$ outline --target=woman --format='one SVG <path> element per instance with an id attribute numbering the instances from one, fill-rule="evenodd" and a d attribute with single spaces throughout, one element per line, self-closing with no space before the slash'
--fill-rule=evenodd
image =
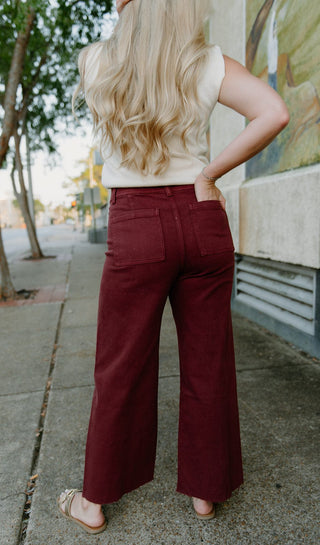
<path id="1" fill-rule="evenodd" d="M 110 503 L 153 478 L 156 439 L 158 348 L 161 318 L 165 301 L 169 295 L 178 334 L 181 380 L 178 457 L 178 491 L 192 497 L 196 516 L 208 520 L 215 515 L 215 503 L 224 501 L 243 483 L 230 306 L 234 260 L 234 250 L 225 210 L 225 200 L 215 182 L 226 173 L 264 148 L 287 125 L 289 118 L 285 104 L 273 89 L 252 75 L 237 62 L 221 54 L 219 47 L 207 45 L 204 34 L 206 0 L 118 0 L 119 12 L 125 5 L 110 41 L 91 45 L 80 54 L 81 87 L 93 116 L 96 132 L 100 134 L 104 157 L 103 182 L 112 190 L 108 231 L 108 249 L 100 290 L 94 396 L 87 440 L 83 491 L 71 490 L 63 492 L 58 500 L 60 512 L 90 533 L 99 533 L 107 527 L 100 505 Z M 217 101 L 244 115 L 250 121 L 242 133 L 208 164 L 206 131 L 210 115 Z"/>

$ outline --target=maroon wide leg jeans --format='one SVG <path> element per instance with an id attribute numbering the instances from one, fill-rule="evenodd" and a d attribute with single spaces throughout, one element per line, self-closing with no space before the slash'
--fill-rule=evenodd
<path id="1" fill-rule="evenodd" d="M 169 295 L 178 336 L 180 367 L 180 397 L 177 492 L 216 502 L 225 501 L 243 481 L 230 302 L 234 264 L 234 249 L 226 213 L 218 201 L 197 202 L 193 185 L 174 186 L 112 189 L 108 232 L 108 248 L 100 287 L 94 393 L 87 440 L 83 496 L 92 502 L 102 504 L 114 502 L 124 494 L 151 480 L 153 476 L 156 450 L 159 333 L 164 305 Z"/>

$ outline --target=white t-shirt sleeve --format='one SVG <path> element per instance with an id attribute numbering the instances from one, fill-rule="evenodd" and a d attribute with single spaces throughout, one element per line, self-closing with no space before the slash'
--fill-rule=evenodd
<path id="1" fill-rule="evenodd" d="M 219 46 L 215 45 L 210 48 L 208 56 L 208 61 L 198 88 L 199 97 L 201 102 L 209 113 L 213 110 L 218 100 L 219 95 L 222 82 L 225 75 L 225 64 L 223 55 Z"/>
<path id="2" fill-rule="evenodd" d="M 219 95 L 222 82 L 225 76 L 225 64 L 223 55 L 219 46 L 215 45 L 212 49 L 213 61 L 214 76 L 215 82 L 215 87 L 217 95 L 217 100 Z"/>

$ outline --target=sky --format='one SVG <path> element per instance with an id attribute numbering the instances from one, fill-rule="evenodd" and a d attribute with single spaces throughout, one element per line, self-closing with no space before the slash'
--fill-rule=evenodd
<path id="1" fill-rule="evenodd" d="M 86 135 L 81 134 L 80 130 L 75 132 L 74 136 L 66 137 L 61 136 L 57 137 L 59 154 L 54 157 L 54 165 L 52 165 L 53 158 L 49 158 L 47 153 L 39 152 L 32 155 L 32 170 L 33 190 L 34 198 L 40 199 L 41 202 L 46 205 L 52 204 L 54 206 L 60 204 L 69 205 L 72 197 L 68 195 L 72 189 L 64 188 L 63 184 L 69 180 L 70 178 L 79 174 L 82 168 L 78 161 L 87 158 L 92 141 L 90 125 Z M 13 199 L 12 185 L 10 177 L 10 170 L 0 170 L 0 199 Z M 27 173 L 25 169 L 26 184 L 27 182 Z"/>
<path id="2" fill-rule="evenodd" d="M 66 137 L 62 134 L 57 137 L 58 148 L 59 154 L 54 159 L 49 157 L 47 153 L 43 152 L 39 152 L 32 155 L 32 167 L 33 193 L 34 197 L 40 200 L 43 204 L 55 206 L 59 204 L 64 204 L 68 207 L 73 199 L 69 194 L 72 189 L 62 187 L 71 177 L 76 176 L 81 172 L 82 168 L 80 161 L 88 157 L 90 148 L 93 143 L 91 129 L 89 123 L 86 127 L 82 121 L 82 126 L 74 130 L 74 135 Z M 5 170 L 3 168 L 0 172 L 0 200 L 5 199 L 14 199 L 10 174 L 10 169 Z M 117 17 L 114 12 L 110 15 L 106 16 L 103 29 L 103 38 L 107 38 L 110 34 Z M 26 184 L 27 182 L 27 173 L 25 170 Z"/>

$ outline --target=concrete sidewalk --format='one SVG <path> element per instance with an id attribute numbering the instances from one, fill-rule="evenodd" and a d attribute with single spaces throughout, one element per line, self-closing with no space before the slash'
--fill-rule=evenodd
<path id="1" fill-rule="evenodd" d="M 209 522 L 198 521 L 194 516 L 190 499 L 175 493 L 179 379 L 177 349 L 174 325 L 169 306 L 165 309 L 161 336 L 160 357 L 159 419 L 158 454 L 154 481 L 125 496 L 118 502 L 106 508 L 109 525 L 106 533 L 91 538 L 61 517 L 57 512 L 56 498 L 65 487 L 81 487 L 86 434 L 92 395 L 98 289 L 104 258 L 104 246 L 88 244 L 85 236 L 69 231 L 69 236 L 50 244 L 47 253 L 58 255 L 56 260 L 45 260 L 39 263 L 15 261 L 11 266 L 17 288 L 57 286 L 67 285 L 65 297 L 60 300 L 16 307 L 0 307 L 1 335 L 0 399 L 1 407 L 1 454 L 0 543 L 14 545 L 21 543 L 28 545 L 84 545 L 88 543 L 139 545 L 217 544 L 262 545 L 315 544 L 319 542 L 319 436 L 318 432 L 320 368 L 318 363 L 272 334 L 239 316 L 234 316 L 245 483 L 228 502 L 217 506 L 217 518 Z M 26 505 L 26 489 L 32 502 Z"/>

